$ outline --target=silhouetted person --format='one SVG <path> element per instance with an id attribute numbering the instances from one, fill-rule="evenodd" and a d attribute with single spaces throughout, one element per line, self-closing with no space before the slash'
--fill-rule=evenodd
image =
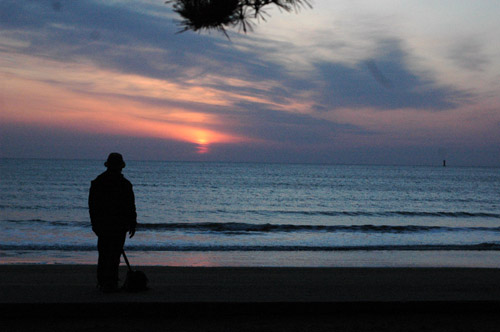
<path id="1" fill-rule="evenodd" d="M 100 289 L 104 292 L 112 292 L 118 290 L 118 270 L 121 254 L 125 241 L 127 231 L 132 239 L 134 235 L 137 223 L 136 218 L 135 200 L 132 185 L 121 173 L 122 169 L 126 166 L 120 153 L 111 153 L 105 163 L 107 170 L 98 176 L 91 184 L 89 195 L 89 211 L 93 231 L 98 237 L 98 241 L 97 245 L 99 253 L 97 271 L 97 278 Z"/>

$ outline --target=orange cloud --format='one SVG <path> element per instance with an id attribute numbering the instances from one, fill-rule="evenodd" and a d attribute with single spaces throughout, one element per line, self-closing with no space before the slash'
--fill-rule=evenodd
<path id="1" fill-rule="evenodd" d="M 189 142 L 198 145 L 197 153 L 208 153 L 210 144 L 233 143 L 248 141 L 250 139 L 218 130 L 210 129 L 211 125 L 221 125 L 222 121 L 216 115 L 192 111 L 188 109 L 166 109 L 123 98 L 119 95 L 107 95 L 97 98 L 90 94 L 67 90 L 65 86 L 21 78 L 11 74 L 0 74 L 0 79 L 10 82 L 1 93 L 2 109 L 0 120 L 6 123 L 22 123 L 37 124 L 49 127 L 56 127 L 92 133 L 101 133 L 143 137 L 151 137 Z"/>

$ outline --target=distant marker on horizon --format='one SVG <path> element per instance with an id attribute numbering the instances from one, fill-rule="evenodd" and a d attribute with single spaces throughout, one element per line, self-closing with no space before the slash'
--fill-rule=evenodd
<path id="1" fill-rule="evenodd" d="M 446 160 L 443 160 L 443 167 L 446 167 Z"/>

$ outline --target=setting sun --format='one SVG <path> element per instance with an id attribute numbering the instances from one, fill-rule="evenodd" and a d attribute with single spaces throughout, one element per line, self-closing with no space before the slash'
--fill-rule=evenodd
<path id="1" fill-rule="evenodd" d="M 197 153 L 200 154 L 205 154 L 209 152 L 208 143 L 207 139 L 203 138 L 199 138 L 197 141 L 198 146 L 197 147 Z"/>

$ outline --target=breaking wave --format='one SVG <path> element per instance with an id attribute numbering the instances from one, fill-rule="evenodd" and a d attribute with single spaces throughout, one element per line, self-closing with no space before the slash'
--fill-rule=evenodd
<path id="1" fill-rule="evenodd" d="M 441 231 L 449 232 L 454 231 L 477 231 L 500 232 L 500 227 L 457 227 L 405 225 L 404 226 L 384 225 L 304 225 L 282 224 L 268 224 L 230 223 L 208 223 L 172 223 L 150 224 L 140 224 L 139 229 L 150 231 L 186 231 L 224 233 L 249 233 L 262 232 L 266 233 L 275 232 L 349 232 L 376 233 L 413 233 L 418 232 Z"/>
<path id="2" fill-rule="evenodd" d="M 413 233 L 436 232 L 500 232 L 500 227 L 462 227 L 440 226 L 406 225 L 375 225 L 371 224 L 357 225 L 315 225 L 293 224 L 272 224 L 268 223 L 262 224 L 227 222 L 211 222 L 191 223 L 188 222 L 184 223 L 139 223 L 138 228 L 139 231 L 157 232 L 179 231 L 190 232 L 201 232 L 229 234 L 241 234 L 272 233 L 283 232 L 287 233 L 298 232 L 312 232 L 335 233 L 340 232 L 347 233 L 389 233 L 396 234 Z M 50 227 L 69 227 L 90 228 L 90 222 L 86 221 L 50 221 L 39 219 L 33 219 L 31 220 L 4 220 L 3 222 L 9 223 L 26 224 L 35 223 Z"/>
<path id="3" fill-rule="evenodd" d="M 467 244 L 463 245 L 447 244 L 401 245 L 378 245 L 356 246 L 282 246 L 278 245 L 274 246 L 259 246 L 229 245 L 225 246 L 221 245 L 207 246 L 182 246 L 160 245 L 134 245 L 126 246 L 127 251 L 174 251 L 181 252 L 194 251 L 198 252 L 221 251 L 324 251 L 500 251 L 500 243 L 480 243 L 476 244 Z M 13 245 L 4 245 L 0 244 L 0 250 L 7 251 L 33 250 L 42 251 L 47 251 L 51 250 L 60 251 L 96 251 L 95 245 L 31 245 L 27 244 Z"/>

